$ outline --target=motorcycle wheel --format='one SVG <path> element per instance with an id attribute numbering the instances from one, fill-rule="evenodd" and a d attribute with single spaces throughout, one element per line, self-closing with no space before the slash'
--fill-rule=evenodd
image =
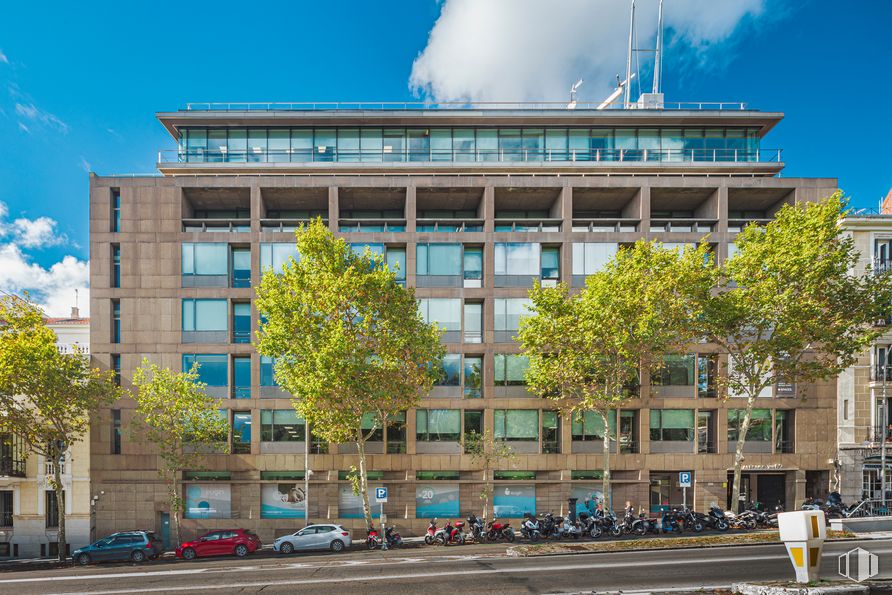
<path id="1" fill-rule="evenodd" d="M 756 521 L 752 519 L 748 519 L 745 523 L 744 525 L 747 530 L 755 530 L 757 526 L 757 525 Z"/>
<path id="2" fill-rule="evenodd" d="M 367 546 L 369 550 L 377 549 L 378 545 L 376 540 L 372 539 L 368 539 L 367 542 Z"/>
<path id="3" fill-rule="evenodd" d="M 431 545 L 433 544 L 433 540 L 432 536 L 428 534 L 424 537 L 424 541 L 426 545 Z"/>
<path id="4" fill-rule="evenodd" d="M 593 526 L 589 533 L 592 538 L 596 539 L 600 537 L 602 533 L 602 532 L 601 528 L 596 525 L 594 526 Z"/>
<path id="5" fill-rule="evenodd" d="M 635 526 L 633 530 L 634 533 L 639 536 L 643 536 L 646 535 L 647 531 L 647 527 L 643 524 L 638 524 L 640 525 Z"/>
<path id="6" fill-rule="evenodd" d="M 616 525 L 611 528 L 611 535 L 614 537 L 619 537 L 621 536 L 623 531 L 621 526 L 616 526 Z"/>
<path id="7" fill-rule="evenodd" d="M 727 521 L 721 519 L 717 521 L 716 525 L 716 529 L 720 531 L 726 531 L 729 529 L 729 525 Z"/>
<path id="8" fill-rule="evenodd" d="M 460 532 L 455 540 L 455 543 L 459 545 L 464 545 L 465 543 L 465 538 L 464 534 L 461 533 Z"/>
<path id="9" fill-rule="evenodd" d="M 513 531 L 509 531 L 504 534 L 506 539 L 510 542 L 514 542 L 515 540 L 515 536 Z"/>
<path id="10" fill-rule="evenodd" d="M 698 521 L 693 524 L 691 528 L 692 528 L 695 533 L 699 533 L 703 531 L 704 527 L 703 523 Z"/>

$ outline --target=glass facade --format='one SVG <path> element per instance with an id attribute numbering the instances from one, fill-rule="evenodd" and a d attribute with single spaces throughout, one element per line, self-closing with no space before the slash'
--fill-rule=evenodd
<path id="1" fill-rule="evenodd" d="M 233 376 L 232 381 L 232 398 L 237 399 L 244 399 L 251 398 L 251 358 L 247 356 L 232 357 Z"/>
<path id="2" fill-rule="evenodd" d="M 573 441 L 602 441 L 604 438 L 605 428 L 603 419 L 599 412 L 588 410 L 583 411 L 572 413 L 571 435 Z M 616 435 L 616 410 L 611 410 L 608 415 L 610 425 L 611 439 L 615 439 Z"/>
<path id="3" fill-rule="evenodd" d="M 416 409 L 416 440 L 424 442 L 458 442 L 461 435 L 461 409 Z"/>
<path id="4" fill-rule="evenodd" d="M 759 136 L 756 128 L 533 128 L 365 128 L 348 127 L 326 128 L 189 128 L 182 128 L 177 159 L 182 162 L 270 163 L 277 162 L 362 162 L 381 163 L 404 162 L 558 162 L 643 161 L 665 162 L 706 161 L 759 161 Z"/>
<path id="5" fill-rule="evenodd" d="M 435 322 L 443 332 L 441 339 L 446 342 L 458 342 L 460 338 L 462 319 L 462 300 L 457 298 L 431 298 L 429 299 L 418 299 L 419 309 L 425 322 Z"/>
<path id="6" fill-rule="evenodd" d="M 232 304 L 233 330 L 232 342 L 244 344 L 251 342 L 251 304 L 247 302 L 236 302 Z"/>
<path id="7" fill-rule="evenodd" d="M 270 442 L 301 442 L 305 440 L 305 433 L 306 427 L 305 422 L 294 409 L 286 409 L 282 410 L 261 410 L 261 441 Z"/>
<path id="8" fill-rule="evenodd" d="M 494 428 L 493 435 L 495 439 L 509 441 L 538 441 L 539 435 L 539 411 L 534 409 L 497 409 L 493 411 L 494 419 Z"/>
<path id="9" fill-rule="evenodd" d="M 460 386 L 462 366 L 461 361 L 462 357 L 461 354 L 452 354 L 446 353 L 441 360 L 441 373 L 440 377 L 436 383 L 436 386 Z"/>
<path id="10" fill-rule="evenodd" d="M 529 367 L 529 357 L 518 354 L 494 354 L 494 384 L 497 386 L 522 386 L 526 384 L 525 375 L 526 371 Z"/>
<path id="11" fill-rule="evenodd" d="M 529 309 L 532 305 L 532 301 L 528 298 L 494 298 L 494 320 L 495 342 L 511 342 L 518 331 L 521 317 L 533 315 Z"/>
<path id="12" fill-rule="evenodd" d="M 483 358 L 479 356 L 464 356 L 463 371 L 464 398 L 481 398 L 481 389 L 483 382 Z"/>
<path id="13" fill-rule="evenodd" d="M 650 440 L 655 442 L 660 441 L 693 441 L 694 433 L 694 410 L 684 409 L 650 409 Z"/>
<path id="14" fill-rule="evenodd" d="M 229 272 L 228 257 L 230 252 L 228 243 L 217 242 L 219 243 L 182 243 L 182 276 L 226 276 Z M 250 272 L 250 254 L 247 263 Z"/>
<path id="15" fill-rule="evenodd" d="M 293 257 L 298 261 L 300 257 L 295 243 L 260 243 L 260 256 L 261 272 L 271 267 L 277 273 L 281 272 L 284 265 L 289 262 L 289 258 Z"/>
<path id="16" fill-rule="evenodd" d="M 651 372 L 651 384 L 655 386 L 694 386 L 694 372 L 696 355 L 690 354 L 680 355 L 674 354 L 663 356 L 661 362 L 658 363 L 658 367 Z"/>
<path id="17" fill-rule="evenodd" d="M 112 244 L 112 271 L 111 288 L 121 288 L 121 250 L 119 244 Z"/>
<path id="18" fill-rule="evenodd" d="M 228 301 L 224 299 L 182 299 L 182 306 L 183 332 L 214 331 L 228 331 Z"/>
<path id="19" fill-rule="evenodd" d="M 602 242 L 598 243 L 572 243 L 572 273 L 575 283 L 577 277 L 585 277 L 601 270 L 615 255 L 618 250 L 618 243 L 612 242 Z"/>
<path id="20" fill-rule="evenodd" d="M 198 380 L 210 386 L 219 387 L 226 387 L 228 384 L 228 356 L 224 354 L 184 354 L 182 357 L 182 369 L 186 371 L 190 370 L 194 364 L 198 365 L 197 373 L 199 377 Z"/>
<path id="21" fill-rule="evenodd" d="M 772 413 L 770 409 L 752 409 L 750 423 L 746 436 L 746 442 L 771 442 L 772 438 Z M 729 442 L 736 442 L 739 438 L 739 430 L 745 415 L 745 410 L 741 409 L 727 409 L 728 429 L 728 438 Z"/>
<path id="22" fill-rule="evenodd" d="M 266 356 L 260 356 L 260 386 L 270 386 L 268 387 L 278 386 L 275 380 L 274 374 L 275 360 L 274 358 Z"/>

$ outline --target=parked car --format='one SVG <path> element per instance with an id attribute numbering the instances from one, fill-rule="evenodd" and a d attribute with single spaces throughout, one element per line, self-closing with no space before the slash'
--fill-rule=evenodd
<path id="1" fill-rule="evenodd" d="M 190 560 L 199 557 L 222 555 L 235 555 L 239 557 L 243 557 L 258 550 L 262 545 L 260 538 L 250 530 L 244 529 L 213 530 L 194 540 L 182 543 L 175 551 L 176 557 Z"/>
<path id="2" fill-rule="evenodd" d="M 318 524 L 308 526 L 292 534 L 283 536 L 276 539 L 273 544 L 273 549 L 277 552 L 288 554 L 298 550 L 330 550 L 334 552 L 339 552 L 352 545 L 352 540 L 349 532 L 340 525 L 326 524 Z"/>
<path id="3" fill-rule="evenodd" d="M 112 534 L 89 545 L 76 550 L 72 554 L 73 561 L 81 565 L 86 565 L 93 562 L 106 561 L 124 561 L 129 560 L 140 564 L 147 559 L 156 559 L 163 551 L 163 544 L 152 531 L 131 531 Z"/>

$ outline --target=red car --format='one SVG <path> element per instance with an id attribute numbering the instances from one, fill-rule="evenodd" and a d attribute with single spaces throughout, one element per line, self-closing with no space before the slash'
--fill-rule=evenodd
<path id="1" fill-rule="evenodd" d="M 217 530 L 211 531 L 195 540 L 182 543 L 176 550 L 176 557 L 190 560 L 199 557 L 222 555 L 235 555 L 239 557 L 243 557 L 258 550 L 262 545 L 260 538 L 250 530 L 242 529 L 233 529 L 229 530 Z"/>

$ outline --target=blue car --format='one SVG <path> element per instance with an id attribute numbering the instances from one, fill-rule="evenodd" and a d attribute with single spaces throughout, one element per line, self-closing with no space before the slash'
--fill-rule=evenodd
<path id="1" fill-rule="evenodd" d="M 131 561 L 137 563 L 143 562 L 147 559 L 156 559 L 163 551 L 163 543 L 150 531 L 131 531 L 112 534 L 89 545 L 74 551 L 71 558 L 79 565 L 87 565 L 94 562 L 113 561 Z"/>

